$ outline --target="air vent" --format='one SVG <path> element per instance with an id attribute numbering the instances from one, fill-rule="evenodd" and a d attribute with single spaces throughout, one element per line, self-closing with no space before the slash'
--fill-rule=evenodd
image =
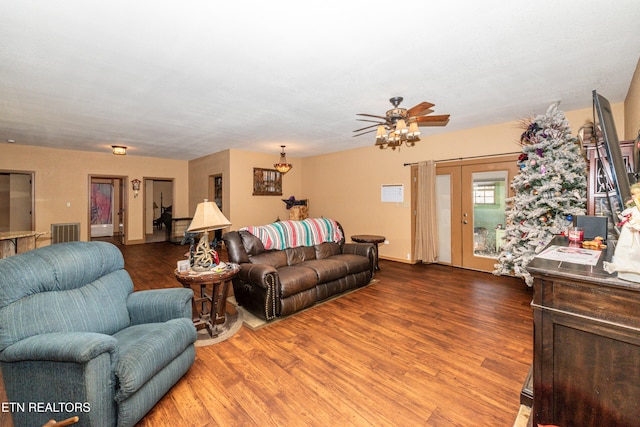
<path id="1" fill-rule="evenodd" d="M 66 223 L 62 224 L 51 224 L 51 234 L 52 244 L 66 242 L 79 241 L 80 237 L 80 223 Z"/>

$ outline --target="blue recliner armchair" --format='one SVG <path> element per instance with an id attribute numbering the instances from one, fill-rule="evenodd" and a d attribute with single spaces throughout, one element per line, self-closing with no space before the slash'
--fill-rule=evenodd
<path id="1" fill-rule="evenodd" d="M 132 426 L 144 416 L 169 389 L 186 373 L 194 361 L 196 333 L 191 317 L 192 290 L 181 288 L 163 289 L 134 292 L 131 278 L 125 270 L 122 254 L 116 246 L 103 242 L 72 242 L 52 245 L 0 260 L 0 365 L 15 427 L 42 425 L 52 418 L 59 420 L 77 415 L 80 419 L 78 425 L 93 426 Z"/>

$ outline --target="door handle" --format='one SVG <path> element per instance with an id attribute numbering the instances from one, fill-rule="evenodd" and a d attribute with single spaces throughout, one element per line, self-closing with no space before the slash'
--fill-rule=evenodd
<path id="1" fill-rule="evenodd" d="M 465 220 L 464 219 L 463 224 L 468 224 L 468 222 L 469 221 Z"/>

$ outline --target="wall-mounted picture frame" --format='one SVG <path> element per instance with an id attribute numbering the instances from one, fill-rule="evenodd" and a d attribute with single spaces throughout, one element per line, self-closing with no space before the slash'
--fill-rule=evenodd
<path id="1" fill-rule="evenodd" d="M 267 195 L 282 196 L 282 174 L 275 169 L 253 168 L 253 195 Z"/>

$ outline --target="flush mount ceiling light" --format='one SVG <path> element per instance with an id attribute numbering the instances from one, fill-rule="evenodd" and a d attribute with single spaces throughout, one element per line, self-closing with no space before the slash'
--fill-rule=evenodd
<path id="1" fill-rule="evenodd" d="M 115 155 L 126 155 L 126 151 L 127 147 L 123 146 L 116 145 L 112 145 L 112 153 Z"/>
<path id="2" fill-rule="evenodd" d="M 356 119 L 359 121 L 371 122 L 376 124 L 352 131 L 357 133 L 354 137 L 374 132 L 376 132 L 376 141 L 375 145 L 382 149 L 391 148 L 394 150 L 402 145 L 403 141 L 408 147 L 414 146 L 416 141 L 419 141 L 420 132 L 417 126 L 446 126 L 449 120 L 450 115 L 445 115 L 427 116 L 434 111 L 430 108 L 435 105 L 428 102 L 423 102 L 409 109 L 399 107 L 399 104 L 403 101 L 403 97 L 394 97 L 389 100 L 394 108 L 387 111 L 385 116 L 381 116 L 361 113 L 356 115 L 370 117 L 378 120 L 362 119 Z"/>
<path id="3" fill-rule="evenodd" d="M 292 164 L 288 163 L 287 164 L 286 155 L 284 151 L 284 150 L 286 146 L 285 145 L 281 145 L 282 151 L 281 153 L 279 162 L 274 164 L 274 168 L 279 172 L 284 175 L 285 174 L 290 170 L 293 168 Z"/>

